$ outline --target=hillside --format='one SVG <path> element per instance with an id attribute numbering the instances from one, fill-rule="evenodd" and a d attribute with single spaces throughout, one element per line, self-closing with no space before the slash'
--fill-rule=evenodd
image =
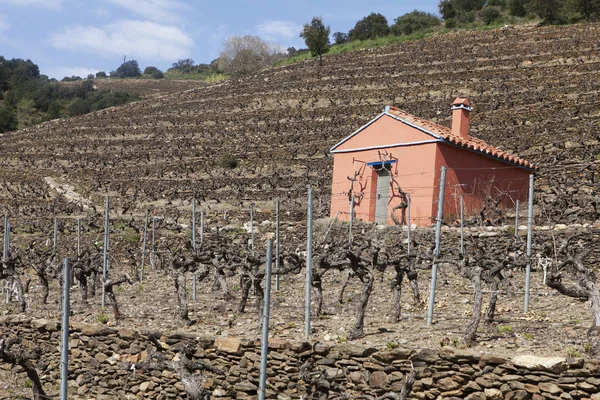
<path id="1" fill-rule="evenodd" d="M 206 85 L 202 82 L 193 80 L 157 79 L 132 79 L 110 78 L 99 78 L 93 80 L 93 85 L 95 89 L 127 93 L 135 97 L 144 99 L 156 97 L 191 89 Z M 61 85 L 70 86 L 80 85 L 80 82 L 60 82 Z"/>
<path id="2" fill-rule="evenodd" d="M 116 210 L 142 213 L 146 207 L 188 206 L 193 195 L 202 200 L 207 212 L 230 210 L 227 216 L 246 216 L 248 204 L 256 201 L 258 210 L 272 208 L 274 197 L 283 199 L 282 208 L 291 220 L 303 220 L 306 185 L 316 188 L 316 216 L 327 215 L 331 184 L 331 160 L 326 150 L 381 111 L 386 104 L 396 105 L 416 115 L 448 125 L 450 121 L 449 103 L 458 95 L 468 96 L 475 108 L 471 121 L 472 134 L 539 165 L 538 195 L 542 191 L 555 220 L 595 221 L 598 217 L 595 200 L 598 191 L 600 87 L 600 24 L 559 27 L 524 27 L 475 32 L 461 32 L 398 45 L 327 57 L 322 68 L 313 60 L 269 70 L 255 76 L 141 101 L 75 118 L 54 121 L 2 137 L 0 144 L 3 192 L 2 205 L 13 216 L 77 213 L 78 207 L 56 199 L 42 178 L 49 177 L 67 184 L 102 208 L 105 194 L 113 195 Z M 224 156 L 234 156 L 238 166 L 232 170 Z"/>

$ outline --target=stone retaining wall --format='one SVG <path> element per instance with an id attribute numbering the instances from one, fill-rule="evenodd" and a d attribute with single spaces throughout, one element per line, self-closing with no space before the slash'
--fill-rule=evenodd
<path id="1" fill-rule="evenodd" d="M 458 399 L 600 399 L 600 360 L 546 358 L 519 356 L 510 360 L 486 354 L 476 355 L 447 348 L 414 350 L 400 347 L 380 349 L 362 347 L 351 344 L 292 342 L 271 338 L 269 358 L 267 399 L 299 399 L 313 389 L 299 378 L 300 370 L 310 364 L 312 375 L 321 375 L 320 389 L 329 390 L 329 399 L 347 398 L 352 399 L 362 395 L 380 395 L 390 391 L 400 392 L 407 376 L 414 367 L 417 372 L 411 399 L 453 398 Z M 136 367 L 154 348 L 147 335 L 127 328 L 112 328 L 102 325 L 72 324 L 70 337 L 69 399 L 133 399 L 137 398 L 170 399 L 187 398 L 176 374 L 168 370 L 145 372 Z M 260 341 L 234 338 L 197 336 L 179 333 L 161 335 L 159 341 L 167 349 L 164 353 L 167 358 L 175 358 L 179 345 L 192 340 L 198 346 L 194 356 L 226 372 L 225 376 L 204 373 L 204 386 L 211 391 L 213 398 L 232 399 L 255 398 L 259 379 Z M 0 322 L 1 336 L 20 336 L 26 346 L 40 347 L 42 355 L 37 364 L 42 380 L 52 394 L 58 391 L 60 354 L 60 325 L 57 321 L 2 318 Z M 2 369 L 11 369 L 9 365 L 0 365 Z"/>

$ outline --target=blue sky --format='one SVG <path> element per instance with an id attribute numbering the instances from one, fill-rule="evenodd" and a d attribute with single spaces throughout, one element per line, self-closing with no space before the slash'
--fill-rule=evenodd
<path id="1" fill-rule="evenodd" d="M 322 16 L 326 25 L 331 26 L 331 32 L 350 30 L 358 20 L 372 12 L 383 13 L 391 24 L 396 17 L 416 9 L 436 13 L 439 0 L 408 1 L 310 0 L 283 1 L 267 0 L 216 0 L 209 1 L 155 0 L 0 0 L 0 54 L 6 58 L 30 59 L 39 66 L 41 73 L 58 79 L 73 75 L 84 76 L 102 70 L 108 72 L 115 69 L 123 62 L 124 56 L 138 61 L 142 70 L 151 64 L 164 71 L 180 58 L 192 58 L 197 63 L 207 63 L 219 56 L 224 39 L 232 35 L 256 35 L 285 48 L 292 46 L 298 48 L 305 47 L 302 39 L 298 36 L 303 24 L 310 21 L 313 16 Z"/>

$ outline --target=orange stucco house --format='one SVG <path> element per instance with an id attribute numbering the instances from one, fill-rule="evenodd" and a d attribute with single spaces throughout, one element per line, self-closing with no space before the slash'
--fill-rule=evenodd
<path id="1" fill-rule="evenodd" d="M 460 216 L 460 197 L 464 198 L 464 209 L 466 215 L 479 213 L 485 201 L 491 199 L 500 202 L 500 208 L 514 208 L 515 200 L 526 201 L 528 196 L 529 175 L 536 169 L 533 164 L 503 151 L 469 135 L 469 116 L 472 109 L 467 98 L 457 98 L 452 105 L 452 127 L 448 128 L 412 115 L 398 108 L 387 106 L 383 112 L 330 149 L 334 161 L 330 216 L 349 220 L 351 200 L 353 196 L 355 218 L 365 221 L 387 224 L 406 224 L 408 215 L 407 204 L 410 196 L 410 224 L 429 225 L 436 219 L 441 167 L 447 167 L 444 203 L 444 219 L 451 219 Z"/>

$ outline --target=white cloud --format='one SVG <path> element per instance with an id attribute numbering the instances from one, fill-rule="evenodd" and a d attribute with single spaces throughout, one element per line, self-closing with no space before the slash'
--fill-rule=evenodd
<path id="1" fill-rule="evenodd" d="M 106 25 L 101 28 L 92 26 L 74 26 L 54 35 L 50 39 L 50 44 L 55 48 L 88 53 L 110 57 L 117 55 L 121 56 L 126 55 L 128 59 L 165 60 L 174 62 L 179 58 L 188 58 L 194 45 L 193 40 L 179 28 L 146 21 L 123 20 Z"/>
<path id="2" fill-rule="evenodd" d="M 56 9 L 60 9 L 63 4 L 63 0 L 0 0 L 0 4 L 5 4 L 17 6 L 38 6 L 46 8 Z"/>
<path id="3" fill-rule="evenodd" d="M 61 79 L 65 77 L 78 76 L 82 78 L 86 78 L 90 74 L 94 75 L 100 70 L 96 69 L 92 69 L 84 67 L 57 67 L 55 68 L 50 68 L 41 72 L 52 78 Z"/>
<path id="4" fill-rule="evenodd" d="M 147 19 L 163 22 L 173 22 L 181 20 L 175 11 L 181 11 L 188 7 L 179 1 L 173 0 L 104 0 L 107 2 L 124 8 Z"/>
<path id="5" fill-rule="evenodd" d="M 282 39 L 289 39 L 298 37 L 302 28 L 302 26 L 292 22 L 288 21 L 267 21 L 263 23 L 256 26 L 256 30 L 259 35 L 269 40 L 276 41 Z"/>
<path id="6" fill-rule="evenodd" d="M 8 30 L 11 26 L 7 21 L 6 17 L 4 15 L 0 14 L 0 32 L 3 32 Z"/>

